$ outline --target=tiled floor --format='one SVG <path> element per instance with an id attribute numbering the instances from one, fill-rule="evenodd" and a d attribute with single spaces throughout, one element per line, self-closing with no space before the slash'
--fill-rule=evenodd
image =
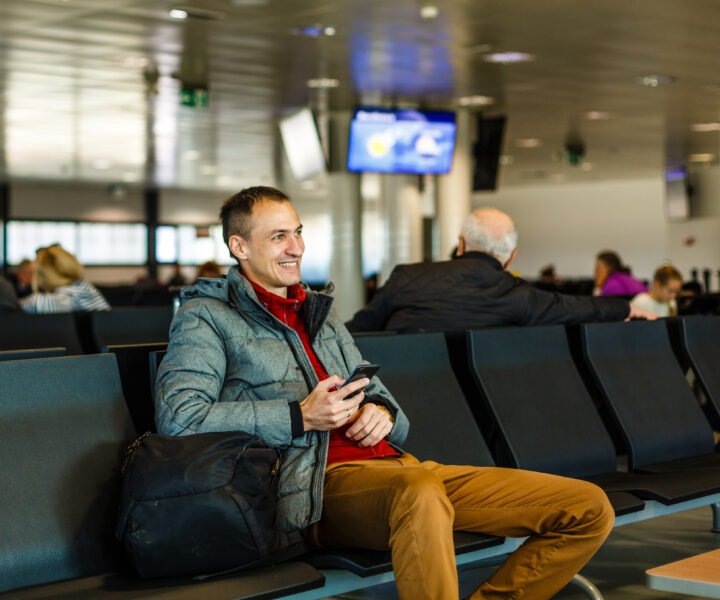
<path id="1" fill-rule="evenodd" d="M 647 569 L 720 547 L 720 534 L 711 533 L 712 515 L 710 506 L 695 510 L 616 528 L 600 550 L 581 572 L 598 587 L 606 600 L 632 600 L 639 599 L 690 600 L 697 597 L 654 591 L 646 588 L 644 571 Z M 360 592 L 336 597 L 345 600 L 397 600 L 394 585 L 389 584 Z M 467 569 L 460 574 L 462 595 L 468 595 L 476 585 L 486 577 L 489 571 L 485 569 Z M 571 585 L 556 596 L 557 600 L 587 600 L 587 596 L 577 588 Z"/>

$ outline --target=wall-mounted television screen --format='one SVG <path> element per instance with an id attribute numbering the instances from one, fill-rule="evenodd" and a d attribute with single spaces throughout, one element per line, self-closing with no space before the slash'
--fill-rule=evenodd
<path id="1" fill-rule="evenodd" d="M 366 108 L 358 108 L 351 123 L 347 170 L 355 172 L 402 173 L 409 174 L 447 174 L 451 169 L 456 129 L 454 113 L 437 111 L 397 110 Z"/>

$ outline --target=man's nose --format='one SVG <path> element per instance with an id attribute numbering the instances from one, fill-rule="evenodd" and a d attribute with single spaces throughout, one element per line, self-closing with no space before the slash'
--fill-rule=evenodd
<path id="1" fill-rule="evenodd" d="M 301 239 L 297 237 L 293 236 L 287 250 L 288 254 L 295 256 L 301 256 L 304 250 L 304 246 Z"/>

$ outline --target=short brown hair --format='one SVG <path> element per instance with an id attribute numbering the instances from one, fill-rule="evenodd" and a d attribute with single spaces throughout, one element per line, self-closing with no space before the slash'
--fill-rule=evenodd
<path id="1" fill-rule="evenodd" d="M 671 279 L 675 279 L 681 282 L 683 281 L 682 275 L 674 266 L 670 265 L 664 265 L 657 269 L 654 275 L 654 280 L 663 285 L 667 285 Z"/>
<path id="2" fill-rule="evenodd" d="M 266 200 L 281 202 L 291 200 L 288 196 L 278 189 L 265 186 L 254 186 L 242 190 L 225 200 L 221 208 L 219 216 L 222 223 L 224 241 L 229 248 L 229 238 L 233 235 L 238 235 L 247 239 L 250 232 L 250 218 L 254 206 L 261 201 Z"/>

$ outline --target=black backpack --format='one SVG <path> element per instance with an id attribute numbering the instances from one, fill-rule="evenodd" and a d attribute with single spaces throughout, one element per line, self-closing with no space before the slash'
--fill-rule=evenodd
<path id="1" fill-rule="evenodd" d="M 249 567 L 275 563 L 304 553 L 305 549 L 300 536 L 296 533 L 291 542 L 286 534 L 275 527 L 277 477 L 281 456 L 278 450 L 266 446 L 256 437 L 241 431 L 174 436 L 145 434 L 130 446 L 124 463 L 119 519 L 116 532 L 139 575 L 144 578 L 181 575 L 212 574 Z"/>

